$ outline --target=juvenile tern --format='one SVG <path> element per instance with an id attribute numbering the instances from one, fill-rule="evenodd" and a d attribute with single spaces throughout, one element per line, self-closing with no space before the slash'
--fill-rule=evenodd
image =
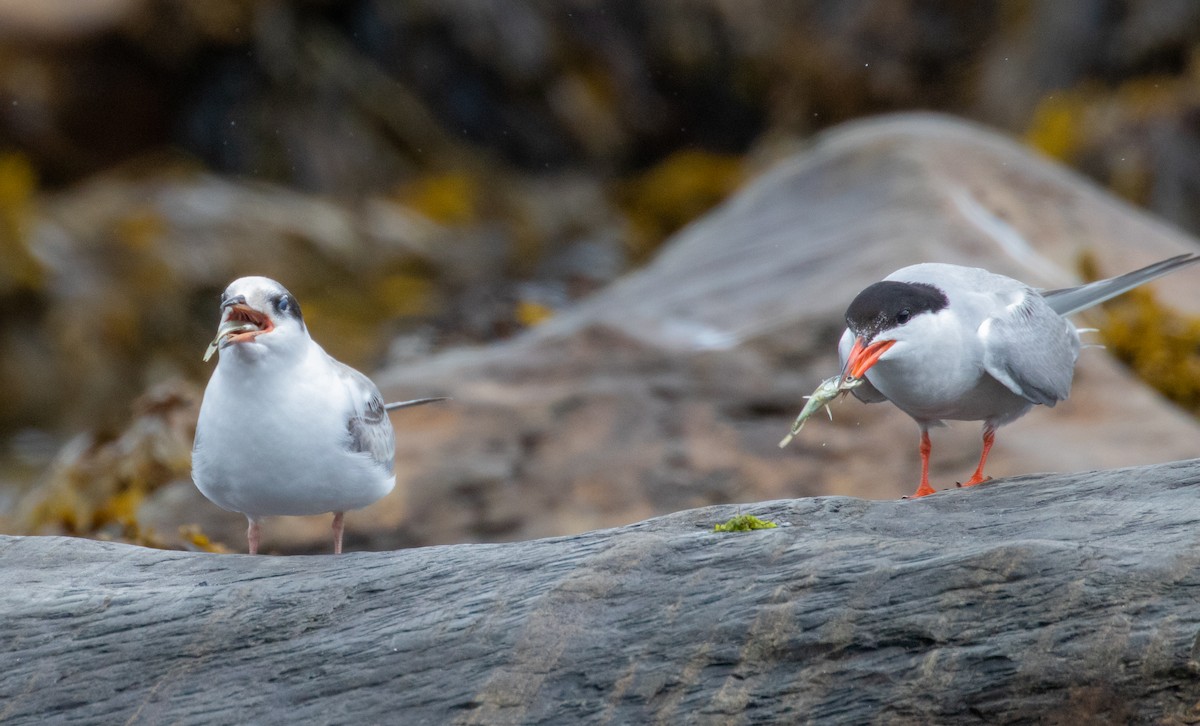
<path id="1" fill-rule="evenodd" d="M 935 263 L 916 264 L 897 271 L 862 290 L 846 309 L 847 328 L 839 341 L 842 388 L 863 379 L 851 392 L 865 403 L 890 401 L 916 421 L 920 430 L 921 481 L 913 497 L 933 494 L 928 478 L 931 445 L 928 429 L 947 420 L 983 421 L 982 452 L 974 475 L 962 486 L 973 486 L 985 480 L 983 471 L 998 428 L 1021 417 L 1035 405 L 1052 406 L 1068 397 L 1080 344 L 1077 328 L 1065 318 L 1200 260 L 1200 255 L 1183 254 L 1117 277 L 1070 288 L 1041 292 L 1009 277 L 974 268 Z"/>
<path id="2" fill-rule="evenodd" d="M 364 375 L 332 358 L 309 336 L 298 302 L 280 283 L 264 277 L 243 277 L 230 284 L 221 297 L 219 329 L 204 358 L 219 350 L 219 361 L 207 386 L 201 406 L 193 450 L 193 480 L 202 494 L 220 507 L 247 516 L 249 553 L 258 554 L 261 521 L 265 516 L 333 513 L 334 552 L 341 554 L 344 512 L 372 504 L 394 488 L 394 435 L 387 411 L 445 399 L 427 398 L 385 405 L 377 387 Z"/>

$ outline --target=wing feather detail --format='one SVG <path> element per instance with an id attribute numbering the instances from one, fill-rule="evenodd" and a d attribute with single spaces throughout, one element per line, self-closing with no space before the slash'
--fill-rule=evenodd
<path id="1" fill-rule="evenodd" d="M 360 372 L 331 358 L 340 377 L 350 393 L 350 398 L 354 407 L 347 419 L 347 429 L 349 436 L 349 449 L 356 453 L 365 453 L 377 464 L 389 473 L 394 473 L 395 438 L 392 426 L 387 414 L 382 396 L 373 382 Z"/>
<path id="2" fill-rule="evenodd" d="M 1025 289 L 1017 300 L 983 322 L 976 331 L 983 345 L 985 370 L 1013 392 L 1036 404 L 1052 406 L 1068 397 L 1080 345 L 1077 331 L 1072 324 L 1055 312 L 1043 297 L 1031 289 Z"/>

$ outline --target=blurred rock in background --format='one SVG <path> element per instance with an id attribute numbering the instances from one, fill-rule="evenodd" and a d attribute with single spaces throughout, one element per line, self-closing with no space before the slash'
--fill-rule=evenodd
<path id="1" fill-rule="evenodd" d="M 1185 0 L 982 2 L 741 2 L 412 0 L 97 0 L 92 2 L 0 0 L 0 513 L 1 527 L 65 442 L 88 430 L 93 442 L 120 440 L 137 397 L 159 385 L 202 384 L 209 372 L 198 360 L 213 331 L 216 295 L 235 276 L 262 273 L 282 280 L 303 301 L 313 334 L 336 356 L 368 371 L 421 362 L 440 350 L 504 340 L 556 316 L 654 256 L 661 243 L 777 160 L 807 146 L 813 133 L 852 118 L 901 109 L 940 110 L 987 123 L 1084 172 L 1108 188 L 1192 232 L 1200 232 L 1200 6 Z M 579 521 L 544 531 L 572 531 Z"/>

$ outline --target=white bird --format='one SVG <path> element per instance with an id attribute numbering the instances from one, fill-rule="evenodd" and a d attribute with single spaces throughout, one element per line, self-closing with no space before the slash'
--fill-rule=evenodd
<path id="1" fill-rule="evenodd" d="M 864 379 L 852 392 L 865 403 L 890 401 L 916 421 L 920 429 L 921 480 L 915 498 L 933 493 L 928 480 L 931 445 L 928 429 L 949 420 L 983 421 L 983 444 L 978 466 L 964 487 L 985 481 L 983 470 L 998 427 L 1014 421 L 1036 405 L 1052 406 L 1068 397 L 1080 344 L 1077 328 L 1064 317 L 1095 305 L 1159 277 L 1200 261 L 1200 256 L 1184 254 L 1117 277 L 1067 289 L 1039 291 L 1008 277 L 981 269 L 929 262 L 906 267 L 865 288 L 851 303 L 846 312 L 847 327 L 838 345 L 842 364 L 841 383 Z"/>
<path id="2" fill-rule="evenodd" d="M 368 377 L 330 357 L 309 335 L 298 302 L 281 284 L 265 277 L 243 277 L 230 284 L 221 297 L 221 323 L 204 359 L 218 349 L 221 356 L 203 397 L 193 448 L 193 479 L 200 492 L 218 506 L 247 516 L 249 553 L 258 554 L 261 521 L 265 516 L 333 513 L 334 552 L 341 554 L 344 511 L 366 507 L 394 489 L 394 433 L 386 411 L 445 399 L 430 398 L 385 405 L 377 388 Z"/>

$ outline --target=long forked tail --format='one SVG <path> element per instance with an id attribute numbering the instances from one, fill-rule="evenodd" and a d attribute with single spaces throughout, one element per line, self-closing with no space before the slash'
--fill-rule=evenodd
<path id="1" fill-rule="evenodd" d="M 386 403 L 384 407 L 386 411 L 391 411 L 440 401 L 449 400 L 449 397 L 431 397 L 399 402 Z"/>
<path id="2" fill-rule="evenodd" d="M 1182 254 L 1119 276 L 1082 285 L 1077 287 L 1046 291 L 1041 294 L 1056 313 L 1065 316 L 1083 310 L 1122 294 L 1134 288 L 1184 267 L 1200 261 L 1200 255 L 1192 254 Z"/>

